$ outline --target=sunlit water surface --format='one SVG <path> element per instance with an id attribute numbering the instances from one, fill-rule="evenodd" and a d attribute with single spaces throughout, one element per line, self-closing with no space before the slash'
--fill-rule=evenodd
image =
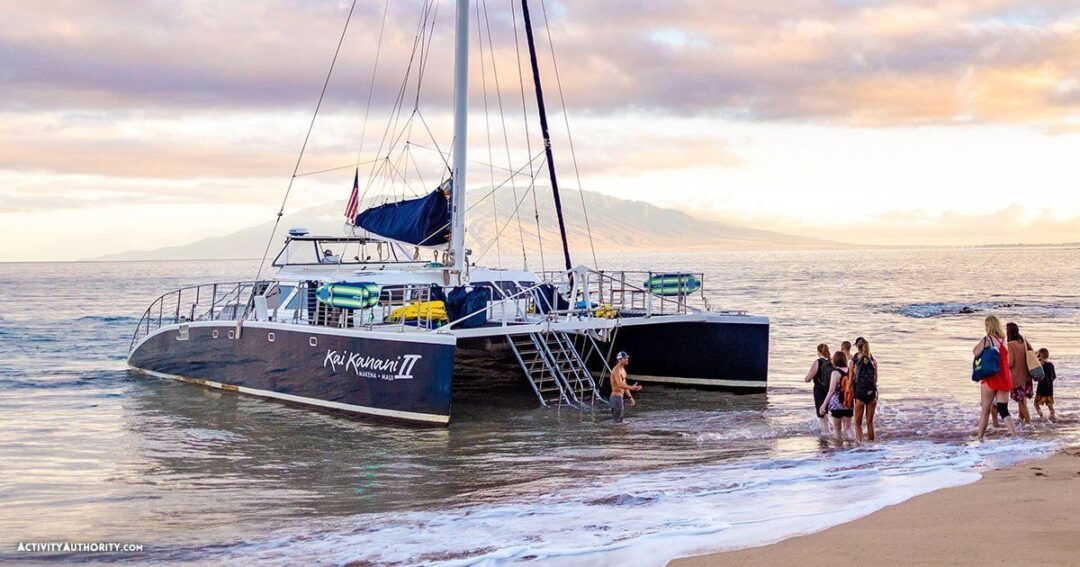
<path id="1" fill-rule="evenodd" d="M 1075 374 L 1080 362 L 1080 255 L 1076 249 L 1048 249 L 721 253 L 601 258 L 605 268 L 703 269 L 712 305 L 768 315 L 772 320 L 769 392 L 758 396 L 647 387 L 624 427 L 612 427 L 604 414 L 538 409 L 524 381 L 501 379 L 481 388 L 475 375 L 454 396 L 454 422 L 447 430 L 389 427 L 257 399 L 133 375 L 124 366 L 130 335 L 139 314 L 156 295 L 183 285 L 250 278 L 256 266 L 250 262 L 0 264 L 0 496 L 0 559 L 25 561 L 49 557 L 16 553 L 14 541 L 106 541 L 143 543 L 143 554 L 74 556 L 79 560 L 217 563 L 242 558 L 276 564 L 540 562 L 655 565 L 692 552 L 748 546 L 818 530 L 934 489 L 973 481 L 980 471 L 1044 455 L 1077 438 Z M 1057 426 L 1036 424 L 1015 440 L 995 432 L 985 444 L 972 442 L 979 393 L 970 380 L 970 351 L 988 311 L 1018 322 L 1028 339 L 1051 350 L 1058 366 L 1057 403 L 1064 418 Z M 801 381 L 821 340 L 834 347 L 859 335 L 867 336 L 880 363 L 879 442 L 856 449 L 835 447 L 817 437 L 809 387 Z"/>

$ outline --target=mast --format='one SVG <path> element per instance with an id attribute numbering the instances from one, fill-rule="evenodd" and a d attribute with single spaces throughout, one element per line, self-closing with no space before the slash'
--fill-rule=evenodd
<path id="1" fill-rule="evenodd" d="M 572 268 L 560 195 L 559 191 L 543 94 L 528 4 L 528 0 L 521 0 L 524 22 L 528 45 L 541 128 L 544 144 L 546 160 L 560 232 L 566 271 Z"/>
<path id="2" fill-rule="evenodd" d="M 465 249 L 465 208 L 468 102 L 469 38 L 469 0 L 456 0 L 456 13 L 454 89 L 454 134 L 451 203 L 451 236 L 452 270 L 457 273 L 459 285 L 464 283 L 467 264 Z"/>

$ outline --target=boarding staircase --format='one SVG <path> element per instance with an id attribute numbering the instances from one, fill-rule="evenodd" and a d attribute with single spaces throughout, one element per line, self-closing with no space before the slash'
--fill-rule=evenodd
<path id="1" fill-rule="evenodd" d="M 546 333 L 532 333 L 508 336 L 508 341 L 529 382 L 542 405 L 571 405 L 589 407 L 601 399 L 595 382 L 575 344 L 573 338 L 566 332 L 553 331 Z"/>

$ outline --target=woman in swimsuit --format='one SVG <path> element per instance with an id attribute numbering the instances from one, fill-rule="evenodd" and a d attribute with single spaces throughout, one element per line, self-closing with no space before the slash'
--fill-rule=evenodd
<path id="1" fill-rule="evenodd" d="M 874 418 L 878 399 L 877 381 L 878 377 L 878 369 L 876 361 L 870 352 L 869 342 L 860 337 L 856 342 L 858 350 L 851 368 L 855 392 L 854 415 L 855 438 L 857 443 L 861 443 L 863 438 L 862 424 L 865 417 L 867 428 L 867 438 L 870 442 L 875 440 Z"/>
<path id="2" fill-rule="evenodd" d="M 988 315 L 984 322 L 986 334 L 973 349 L 974 356 L 978 358 L 987 347 L 997 349 L 1000 357 L 1000 365 L 998 373 L 982 379 L 980 383 L 981 411 L 978 432 L 978 440 L 983 440 L 991 412 L 996 410 L 1006 424 L 1012 435 L 1016 436 L 1016 428 L 1013 420 L 1008 411 L 1008 398 L 1013 386 L 1012 378 L 1009 368 L 1009 350 L 1004 340 L 1006 336 L 999 319 L 993 315 Z"/>
<path id="3" fill-rule="evenodd" d="M 827 395 L 832 368 L 830 361 L 830 351 L 828 345 L 822 343 L 817 346 L 818 357 L 811 366 L 804 380 L 806 382 L 813 382 L 814 409 L 819 421 L 821 435 L 827 437 L 830 433 L 830 429 L 827 412 L 820 409 L 827 399 Z"/>
<path id="4" fill-rule="evenodd" d="M 829 388 L 826 397 L 826 402 L 819 406 L 819 413 L 823 413 L 828 409 L 833 419 L 833 430 L 837 441 L 842 443 L 846 431 L 851 437 L 851 421 L 853 414 L 852 405 L 848 402 L 846 393 L 842 384 L 848 375 L 848 361 L 843 352 L 837 351 L 831 359 L 833 370 L 830 376 Z"/>

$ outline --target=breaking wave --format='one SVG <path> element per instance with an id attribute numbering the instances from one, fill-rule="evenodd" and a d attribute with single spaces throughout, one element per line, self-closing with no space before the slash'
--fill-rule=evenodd
<path id="1" fill-rule="evenodd" d="M 1080 314 L 1080 304 L 997 301 L 980 301 L 978 302 L 937 302 L 912 304 L 888 308 L 887 311 L 907 317 L 920 319 L 978 314 L 983 313 L 999 313 L 1008 315 L 1052 318 Z"/>

